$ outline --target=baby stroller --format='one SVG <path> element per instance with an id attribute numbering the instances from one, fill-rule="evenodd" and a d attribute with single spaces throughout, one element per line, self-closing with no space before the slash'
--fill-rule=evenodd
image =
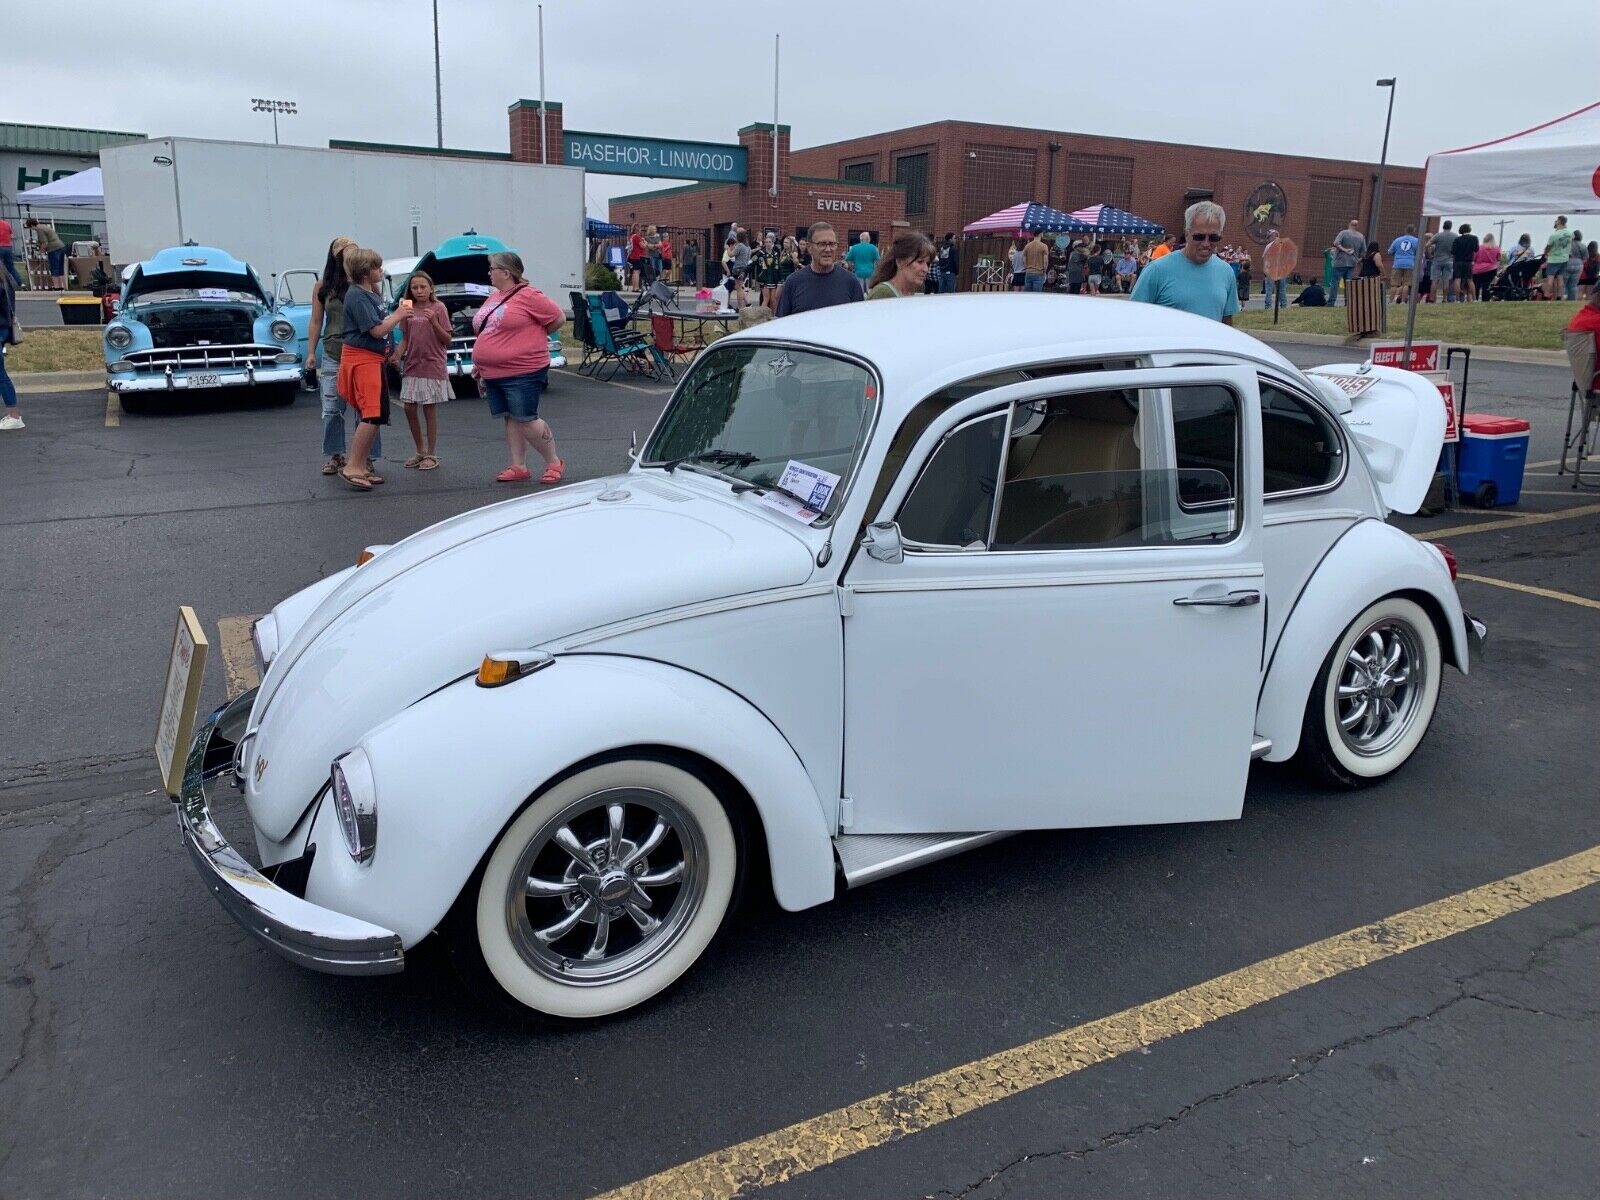
<path id="1" fill-rule="evenodd" d="M 1524 301 L 1532 298 L 1535 290 L 1531 284 L 1544 260 L 1529 258 L 1507 266 L 1499 271 L 1490 284 L 1487 299 L 1502 301 Z"/>

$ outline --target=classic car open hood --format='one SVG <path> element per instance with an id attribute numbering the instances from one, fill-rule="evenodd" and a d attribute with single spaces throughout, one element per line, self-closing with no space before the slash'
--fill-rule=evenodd
<path id="1" fill-rule="evenodd" d="M 1445 406 L 1439 390 L 1424 375 L 1394 368 L 1348 363 L 1319 366 L 1306 372 L 1337 407 L 1345 425 L 1360 444 L 1385 505 L 1394 512 L 1414 513 L 1421 507 L 1436 472 L 1446 425 Z M 1374 380 L 1352 397 L 1331 380 Z"/>
<path id="2" fill-rule="evenodd" d="M 399 710 L 477 667 L 486 651 L 530 647 L 604 624 L 718 598 L 801 584 L 813 571 L 812 553 L 803 541 L 770 518 L 653 476 L 630 475 L 561 489 L 463 514 L 409 537 L 344 577 L 287 639 L 264 679 L 250 721 L 260 732 L 248 748 L 243 770 L 252 817 L 259 830 L 274 841 L 286 837 L 328 776 L 331 760 Z"/>
<path id="3" fill-rule="evenodd" d="M 180 289 L 218 288 L 259 297 L 262 305 L 267 305 L 267 298 L 253 275 L 199 269 L 183 271 L 170 271 L 154 274 L 146 273 L 141 267 L 134 270 L 125 287 L 123 301 L 125 305 L 135 302 L 145 294 Z"/>

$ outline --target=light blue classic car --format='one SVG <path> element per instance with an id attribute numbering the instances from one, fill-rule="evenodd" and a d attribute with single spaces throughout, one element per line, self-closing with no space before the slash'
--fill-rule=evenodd
<path id="1" fill-rule="evenodd" d="M 252 268 L 218 248 L 190 244 L 165 250 L 127 270 L 116 317 L 107 326 L 102 339 L 110 389 L 119 394 L 124 411 L 139 412 L 150 397 L 238 386 L 260 388 L 274 403 L 292 403 L 302 375 L 302 351 L 294 325 L 279 312 Z"/>
<path id="2" fill-rule="evenodd" d="M 437 297 L 449 310 L 453 335 L 447 354 L 448 371 L 453 379 L 470 377 L 473 365 L 472 348 L 476 338 L 472 328 L 472 319 L 493 290 L 489 282 L 488 259 L 491 253 L 514 251 L 501 241 L 470 230 L 463 235 L 447 239 L 437 248 L 421 256 L 412 269 L 423 271 L 433 280 Z M 549 335 L 549 350 L 552 368 L 564 368 L 566 361 L 558 332 Z M 396 301 L 406 295 L 410 277 L 409 272 L 402 276 L 396 274 L 392 279 L 393 297 Z"/>

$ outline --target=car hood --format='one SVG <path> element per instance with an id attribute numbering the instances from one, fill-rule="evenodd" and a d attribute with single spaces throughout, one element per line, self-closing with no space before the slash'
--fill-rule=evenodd
<path id="1" fill-rule="evenodd" d="M 250 716 L 255 735 L 241 764 L 251 815 L 259 831 L 276 842 L 286 837 L 327 779 L 332 758 L 354 746 L 367 732 L 422 697 L 476 669 L 487 651 L 532 647 L 614 622 L 717 599 L 805 583 L 814 569 L 809 545 L 769 517 L 664 478 L 636 474 L 577 485 L 469 512 L 413 535 L 342 577 L 308 613 L 292 599 L 278 609 L 281 618 L 299 625 L 292 631 L 279 624 L 283 645 L 267 673 Z"/>

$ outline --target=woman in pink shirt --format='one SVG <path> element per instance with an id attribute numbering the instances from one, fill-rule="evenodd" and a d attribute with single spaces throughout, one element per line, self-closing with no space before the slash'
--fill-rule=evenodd
<path id="1" fill-rule="evenodd" d="M 527 482 L 532 476 L 525 463 L 530 443 L 546 463 L 539 482 L 550 485 L 562 481 L 565 463 L 558 455 L 553 435 L 547 423 L 538 417 L 538 403 L 549 376 L 548 334 L 561 326 L 565 318 L 559 306 L 524 279 L 522 259 L 512 252 L 497 252 L 489 256 L 490 283 L 497 289 L 472 319 L 476 338 L 473 349 L 474 373 L 489 404 L 490 415 L 504 418 L 511 464 L 495 477 L 501 483 Z"/>
<path id="2" fill-rule="evenodd" d="M 1473 258 L 1472 266 L 1474 289 L 1478 300 L 1487 301 L 1489 290 L 1500 263 L 1500 249 L 1491 233 L 1485 235 Z"/>

